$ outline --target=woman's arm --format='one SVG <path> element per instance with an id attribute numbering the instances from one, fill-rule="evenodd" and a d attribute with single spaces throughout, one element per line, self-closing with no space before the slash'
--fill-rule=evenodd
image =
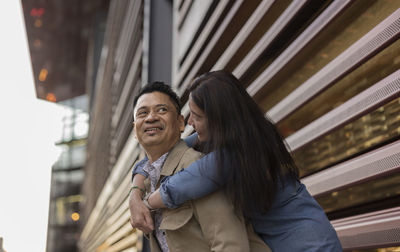
<path id="1" fill-rule="evenodd" d="M 132 179 L 131 179 L 133 182 L 134 177 L 136 174 L 140 174 L 144 176 L 145 177 L 149 176 L 148 175 L 143 169 L 144 162 L 145 163 L 148 159 L 146 155 L 145 158 L 144 158 L 135 165 L 132 171 Z M 198 134 L 197 133 L 193 133 L 193 134 L 189 136 L 184 139 L 185 143 L 190 147 L 193 147 L 197 139 Z"/>
<path id="2" fill-rule="evenodd" d="M 188 167 L 172 176 L 164 178 L 159 189 L 158 189 L 148 198 L 148 202 L 152 208 L 176 208 L 180 205 L 189 200 L 200 198 L 217 190 L 219 186 L 217 182 L 218 180 L 216 162 L 214 153 L 210 153 L 193 163 Z M 197 139 L 198 134 L 196 132 L 184 139 L 187 145 L 191 148 Z M 137 165 L 133 171 L 133 176 L 136 174 L 142 174 L 143 170 L 141 166 Z"/>
<path id="3" fill-rule="evenodd" d="M 198 136 L 197 132 L 193 133 L 193 134 L 189 136 L 184 139 L 185 142 L 188 147 L 193 147 L 197 140 Z"/>
<path id="4" fill-rule="evenodd" d="M 187 201 L 200 198 L 217 190 L 221 186 L 218 182 L 217 170 L 214 153 L 209 153 L 183 170 L 169 177 L 164 178 L 159 189 L 152 194 L 149 199 L 149 204 L 154 208 L 161 208 L 165 207 L 170 208 L 175 208 Z"/>
<path id="5" fill-rule="evenodd" d="M 148 159 L 148 158 L 146 155 L 144 158 L 135 164 L 133 169 L 132 172 L 132 177 L 131 181 L 133 181 L 136 174 L 140 174 L 147 178 L 148 176 L 147 172 L 143 171 L 144 165 Z"/>

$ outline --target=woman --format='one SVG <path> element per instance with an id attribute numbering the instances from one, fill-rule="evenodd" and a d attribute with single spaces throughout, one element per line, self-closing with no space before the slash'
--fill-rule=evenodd
<path id="1" fill-rule="evenodd" d="M 220 188 L 224 190 L 238 212 L 242 212 L 246 219 L 251 222 L 255 230 L 269 247 L 274 251 L 284 252 L 305 251 L 343 251 L 335 231 L 326 216 L 323 210 L 307 191 L 305 187 L 298 179 L 298 170 L 279 133 L 274 125 L 266 118 L 261 110 L 233 75 L 224 71 L 215 71 L 203 75 L 194 80 L 190 88 L 189 106 L 191 111 L 188 123 L 193 126 L 197 134 L 186 139 L 187 145 L 196 147 L 207 155 L 176 175 L 164 179 L 159 190 L 149 197 L 148 202 L 152 207 L 165 207 L 174 208 L 186 201 L 204 196 Z M 134 172 L 145 175 L 139 165 Z"/>

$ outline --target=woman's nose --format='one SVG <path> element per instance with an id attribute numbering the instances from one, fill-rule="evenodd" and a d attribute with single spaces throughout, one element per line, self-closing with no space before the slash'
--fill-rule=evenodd
<path id="1" fill-rule="evenodd" d="M 191 126 L 193 126 L 193 122 L 191 112 L 189 115 L 188 122 L 187 123 Z"/>

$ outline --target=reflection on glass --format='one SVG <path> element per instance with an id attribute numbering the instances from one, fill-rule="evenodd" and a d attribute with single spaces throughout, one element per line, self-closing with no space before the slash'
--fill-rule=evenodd
<path id="1" fill-rule="evenodd" d="M 400 174 L 398 174 L 389 176 L 364 183 L 328 194 L 315 198 L 318 202 L 324 209 L 326 213 L 328 213 L 339 210 L 384 199 L 387 198 L 400 196 Z"/>
<path id="2" fill-rule="evenodd" d="M 254 97 L 263 109 L 267 111 L 326 65 L 354 43 L 400 7 L 400 1 L 383 0 L 381 1 L 355 1 L 340 17 L 335 20 L 326 28 L 305 48 L 273 79 L 265 86 L 261 92 Z"/>
<path id="3" fill-rule="evenodd" d="M 300 170 L 300 175 L 303 176 L 313 173 L 333 164 L 376 146 L 386 141 L 399 138 L 400 134 L 400 98 L 392 101 L 370 113 L 347 125 L 313 142 L 294 152 L 294 158 Z"/>
<path id="4" fill-rule="evenodd" d="M 386 77 L 400 68 L 400 40 L 398 40 L 364 64 L 348 75 L 323 93 L 296 111 L 291 115 L 279 123 L 278 127 L 285 138 L 326 113 L 340 105 L 357 94 L 363 91 Z"/>

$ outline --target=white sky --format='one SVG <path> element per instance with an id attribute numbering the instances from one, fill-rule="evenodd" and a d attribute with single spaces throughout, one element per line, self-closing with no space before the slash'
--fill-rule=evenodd
<path id="1" fill-rule="evenodd" d="M 62 109 L 57 105 L 37 99 L 35 94 L 30 60 L 20 0 L 4 0 L 2 4 L 2 13 L 0 17 L 0 148 L 0 237 L 4 238 L 4 248 L 9 252 L 18 252 L 27 251 L 38 252 L 45 251 L 47 226 L 50 178 L 51 166 L 58 156 L 58 149 L 54 144 L 61 134 L 61 123 Z"/>

